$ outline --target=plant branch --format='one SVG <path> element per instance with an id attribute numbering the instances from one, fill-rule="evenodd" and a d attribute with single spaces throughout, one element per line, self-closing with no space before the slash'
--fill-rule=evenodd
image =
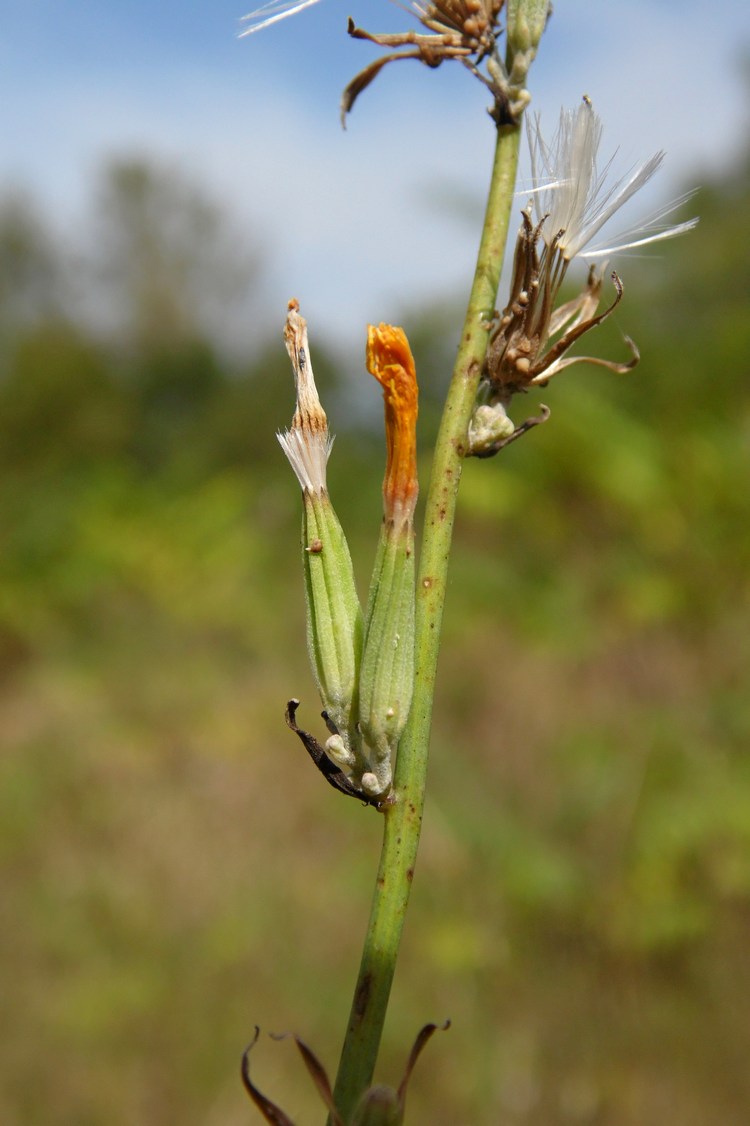
<path id="1" fill-rule="evenodd" d="M 415 690 L 409 720 L 399 745 L 394 782 L 395 802 L 385 808 L 382 850 L 367 933 L 335 1089 L 335 1102 L 345 1122 L 349 1122 L 358 1100 L 371 1082 L 377 1056 L 414 872 L 424 802 L 429 739 L 452 530 L 467 433 L 487 345 L 487 330 L 495 305 L 512 204 L 518 158 L 520 126 L 499 126 L 483 232 L 461 340 L 436 445 L 427 500 L 417 593 Z"/>

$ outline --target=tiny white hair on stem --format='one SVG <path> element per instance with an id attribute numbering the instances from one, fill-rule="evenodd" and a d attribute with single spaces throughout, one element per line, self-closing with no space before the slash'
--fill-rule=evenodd
<path id="1" fill-rule="evenodd" d="M 242 38 L 268 27 L 301 11 L 317 3 L 319 0 L 270 0 L 257 9 L 241 18 L 241 22 L 246 22 L 250 24 L 238 33 L 238 38 Z"/>
<path id="2" fill-rule="evenodd" d="M 586 96 L 576 111 L 562 109 L 557 133 L 552 143 L 548 145 L 542 134 L 539 115 L 528 127 L 533 186 L 530 193 L 538 223 L 543 223 L 540 234 L 548 246 L 554 242 L 556 250 L 568 261 L 575 257 L 601 257 L 677 236 L 694 227 L 697 219 L 670 226 L 659 225 L 659 220 L 664 218 L 685 200 L 685 196 L 663 208 L 607 246 L 596 246 L 584 251 L 604 225 L 640 190 L 648 183 L 661 166 L 666 153 L 659 151 L 629 173 L 606 186 L 616 152 L 600 170 L 597 160 L 603 125 Z"/>

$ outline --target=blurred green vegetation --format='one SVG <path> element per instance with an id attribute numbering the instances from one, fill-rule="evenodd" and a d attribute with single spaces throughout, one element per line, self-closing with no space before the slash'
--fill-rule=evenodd
<path id="1" fill-rule="evenodd" d="M 273 435 L 292 415 L 292 381 L 277 326 L 249 327 L 250 358 L 226 357 L 217 344 L 222 301 L 249 300 L 263 283 L 259 255 L 231 236 L 227 217 L 175 173 L 131 162 L 113 166 L 104 177 L 95 218 L 99 263 L 60 246 L 27 200 L 8 197 L 0 208 L 0 813 L 2 1002 L 0 1120 L 61 1126 L 228 1126 L 256 1120 L 238 1081 L 239 1056 L 253 1029 L 298 1031 L 335 1070 L 380 846 L 378 815 L 332 794 L 282 722 L 286 699 L 300 696 L 302 724 L 316 728 L 317 702 L 306 661 L 298 545 L 299 495 Z M 434 730 L 431 783 L 420 865 L 379 1078 L 395 1083 L 419 1025 L 451 1016 L 453 1030 L 431 1042 L 412 1079 L 411 1121 L 459 1126 L 709 1126 L 745 1122 L 750 1114 L 750 756 L 750 488 L 750 257 L 748 162 L 689 202 L 700 228 L 645 261 L 619 263 L 627 291 L 617 322 L 598 329 L 597 353 L 619 355 L 624 329 L 640 344 L 643 364 L 627 378 L 576 368 L 544 392 L 552 420 L 493 460 L 465 468 Z M 342 372 L 311 325 L 316 373 L 337 436 L 330 485 L 365 586 L 380 519 L 381 438 L 345 417 L 353 392 L 377 403 L 377 390 L 362 372 Z M 421 373 L 423 480 L 462 310 L 413 310 L 406 322 Z M 252 1061 L 257 1083 L 302 1123 L 322 1120 L 315 1097 L 291 1046 L 262 1039 Z"/>

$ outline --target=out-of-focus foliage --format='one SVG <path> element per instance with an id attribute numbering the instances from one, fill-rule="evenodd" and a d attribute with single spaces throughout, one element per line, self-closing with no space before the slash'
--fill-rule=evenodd
<path id="1" fill-rule="evenodd" d="M 212 333 L 217 294 L 252 302 L 258 255 L 228 240 L 222 213 L 176 176 L 129 162 L 109 171 L 96 224 L 102 261 L 90 275 L 106 294 L 107 332 L 71 312 L 71 253 L 60 250 L 30 206 L 17 198 L 0 210 L 0 834 L 3 994 L 0 1120 L 95 1126 L 244 1123 L 254 1120 L 238 1081 L 239 1057 L 254 1028 L 298 1031 L 333 1071 L 349 1003 L 380 842 L 377 814 L 339 799 L 316 777 L 282 719 L 286 699 L 300 696 L 302 723 L 315 729 L 317 704 L 305 656 L 297 490 L 273 435 L 292 416 L 292 380 L 277 328 L 246 363 L 226 359 Z M 458 1126 L 655 1126 L 669 1119 L 693 1126 L 745 1121 L 750 1106 L 747 929 L 750 906 L 750 517 L 749 280 L 750 209 L 745 168 L 690 202 L 702 225 L 652 261 L 620 264 L 627 291 L 616 326 L 602 328 L 601 354 L 616 354 L 625 329 L 642 349 L 643 364 L 627 378 L 576 368 L 544 391 L 552 420 L 492 461 L 466 464 L 446 620 L 423 851 L 383 1059 L 382 1080 L 397 1081 L 406 1049 L 425 1020 L 452 1017 L 453 1025 L 413 1074 L 410 1121 Z M 365 589 L 380 517 L 381 438 L 352 428 L 342 410 L 353 391 L 316 339 L 315 372 L 337 436 L 329 484 Z M 407 326 L 421 372 L 423 475 L 461 310 L 414 316 Z M 316 1099 L 289 1046 L 260 1042 L 252 1059 L 257 1082 L 301 1121 L 317 1121 Z M 364 374 L 350 375 L 374 401 L 378 392 Z"/>

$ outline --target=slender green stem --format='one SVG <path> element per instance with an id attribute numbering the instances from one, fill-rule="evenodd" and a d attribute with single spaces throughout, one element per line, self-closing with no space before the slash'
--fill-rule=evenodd
<path id="1" fill-rule="evenodd" d="M 335 1100 L 344 1121 L 348 1122 L 359 1098 L 372 1080 L 390 993 L 416 859 L 424 802 L 429 736 L 453 522 L 469 418 L 474 404 L 487 342 L 487 323 L 494 309 L 507 234 L 517 168 L 520 128 L 505 126 L 499 128 L 489 194 L 477 264 L 460 345 L 435 449 L 427 501 L 417 594 L 415 691 L 408 724 L 400 741 L 394 781 L 395 803 L 385 808 L 383 844 L 368 929 L 335 1089 Z"/>

